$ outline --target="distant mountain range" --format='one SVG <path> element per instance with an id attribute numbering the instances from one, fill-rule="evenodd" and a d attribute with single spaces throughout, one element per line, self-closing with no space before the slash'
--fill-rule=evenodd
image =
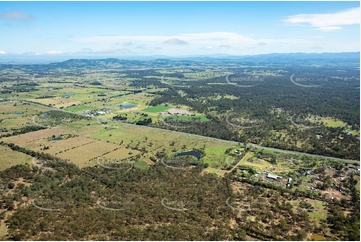
<path id="1" fill-rule="evenodd" d="M 93 60 L 117 59 L 122 60 L 155 60 L 159 59 L 170 60 L 191 60 L 195 61 L 200 60 L 212 60 L 216 59 L 221 60 L 241 60 L 248 61 L 285 62 L 296 60 L 305 60 L 303 61 L 311 60 L 315 61 L 317 60 L 334 61 L 345 60 L 355 62 L 360 62 L 360 52 L 342 52 L 338 53 L 277 53 L 267 54 L 247 55 L 239 56 L 224 54 L 201 55 L 195 56 L 166 56 L 162 55 L 142 56 L 121 56 L 116 58 L 107 56 L 45 56 L 47 55 L 36 56 L 6 55 L 0 56 L 0 64 L 35 64 L 56 62 L 60 62 L 72 59 Z"/>

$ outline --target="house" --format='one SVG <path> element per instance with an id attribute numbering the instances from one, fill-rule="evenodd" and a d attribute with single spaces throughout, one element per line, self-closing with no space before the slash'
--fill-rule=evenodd
<path id="1" fill-rule="evenodd" d="M 282 179 L 282 177 L 277 175 L 271 174 L 267 174 L 267 178 L 274 179 L 275 180 Z"/>

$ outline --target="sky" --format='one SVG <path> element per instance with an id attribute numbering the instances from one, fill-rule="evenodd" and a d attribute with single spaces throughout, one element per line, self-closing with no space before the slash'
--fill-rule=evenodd
<path id="1" fill-rule="evenodd" d="M 169 56 L 181 56 L 227 54 L 232 55 L 248 55 L 274 53 L 290 53 L 301 52 L 310 53 L 333 52 L 351 52 L 360 51 L 360 2 L 340 2 L 0 2 L 0 56 L 107 56 L 111 57 L 164 55 Z"/>

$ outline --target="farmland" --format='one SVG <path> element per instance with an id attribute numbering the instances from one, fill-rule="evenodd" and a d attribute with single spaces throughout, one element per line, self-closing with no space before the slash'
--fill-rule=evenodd
<path id="1" fill-rule="evenodd" d="M 172 106 L 158 105 L 156 106 L 147 108 L 141 111 L 147 112 L 156 113 L 165 111 L 171 108 L 172 108 Z"/>
<path id="2" fill-rule="evenodd" d="M 76 67 L 79 63 L 74 60 L 69 62 L 19 68 L 1 66 L 0 71 L 3 76 L 1 85 L 13 95 L 6 92 L 0 94 L 0 149 L 1 155 L 0 162 L 3 180 L 3 208 L 10 217 L 9 196 L 23 192 L 30 197 L 15 196 L 25 209 L 31 198 L 47 197 L 55 189 L 62 197 L 74 202 L 81 202 L 86 211 L 89 207 L 82 202 L 95 199 L 94 190 L 99 198 L 107 194 L 117 194 L 122 189 L 135 188 L 125 193 L 143 202 L 150 201 L 157 207 L 166 196 L 175 200 L 174 194 L 199 201 L 201 210 L 212 206 L 204 206 L 198 194 L 209 198 L 209 191 L 213 191 L 212 204 L 219 203 L 216 207 L 222 216 L 215 214 L 208 215 L 219 222 L 249 229 L 243 238 L 254 239 L 281 239 L 273 235 L 284 233 L 287 239 L 309 239 L 319 235 L 329 239 L 342 239 L 345 235 L 335 232 L 327 221 L 331 221 L 338 216 L 336 206 L 342 207 L 343 214 L 353 214 L 355 196 L 359 190 L 359 124 L 355 105 L 348 103 L 350 98 L 357 99 L 357 94 L 343 89 L 336 82 L 322 89 L 322 95 L 330 98 L 331 107 L 320 98 L 316 90 L 304 91 L 305 96 L 299 95 L 299 86 L 290 83 L 289 77 L 294 67 L 281 67 L 268 64 L 262 67 L 239 62 L 236 70 L 232 62 L 216 63 L 169 61 L 175 67 L 166 69 L 160 64 L 148 69 L 140 68 L 149 63 L 137 64 L 139 69 L 131 71 L 124 67 L 132 64 L 110 60 L 92 60 L 96 65 L 85 64 L 87 70 Z M 189 188 L 172 191 L 184 181 L 191 187 L 195 180 L 210 185 L 205 192 L 200 185 L 195 195 L 188 195 Z M 33 187 L 28 191 L 18 187 L 12 188 L 11 182 L 18 184 L 22 178 L 11 179 L 5 175 L 15 171 L 19 174 L 27 174 L 28 179 L 24 185 Z M 199 162 L 188 156 L 175 158 L 176 154 L 193 150 L 201 155 Z M 163 160 L 173 159 L 183 165 L 178 167 L 166 166 Z M 248 87 L 250 78 L 263 78 L 256 86 Z M 72 183 L 81 185 L 69 190 L 73 197 L 68 197 L 64 192 L 66 186 L 73 187 Z M 142 205 L 137 205 L 143 210 L 137 216 L 150 216 Z M 333 71 L 325 65 L 319 72 L 326 74 Z M 337 95 L 339 104 L 329 96 L 329 92 Z M 16 232 L 3 226 L 3 234 Z M 315 71 L 312 66 L 304 67 L 308 72 Z M 350 86 L 355 85 L 355 79 L 348 79 Z M 339 75 L 353 75 L 354 71 L 350 71 Z M 290 229 L 291 218 L 296 225 Z M 199 217 L 200 221 L 213 221 Z M 231 201 L 230 206 L 225 205 L 225 201 Z M 223 214 L 229 220 L 222 221 Z M 37 71 L 38 75 L 28 74 Z M 278 100 L 277 95 L 284 97 Z"/>

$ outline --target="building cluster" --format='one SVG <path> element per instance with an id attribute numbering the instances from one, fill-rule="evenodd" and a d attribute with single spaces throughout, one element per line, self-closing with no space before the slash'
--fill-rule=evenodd
<path id="1" fill-rule="evenodd" d="M 104 109 L 100 110 L 88 110 L 84 111 L 84 114 L 87 116 L 92 117 L 96 116 L 101 115 L 109 114 L 113 112 L 113 110 L 107 109 Z"/>

